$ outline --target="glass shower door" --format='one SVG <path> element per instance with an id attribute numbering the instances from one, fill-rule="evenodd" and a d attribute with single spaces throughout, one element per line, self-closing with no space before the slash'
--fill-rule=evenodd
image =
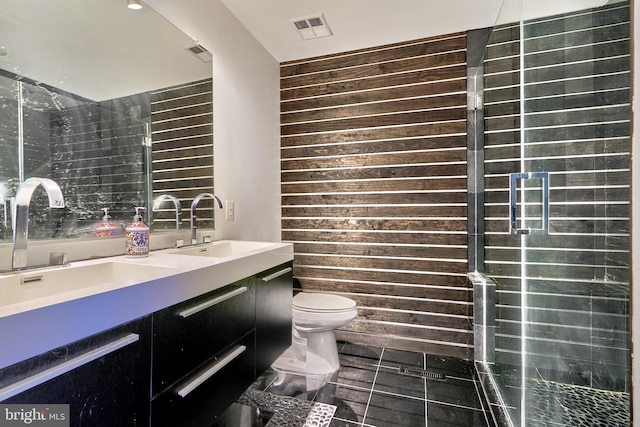
<path id="1" fill-rule="evenodd" d="M 520 14 L 521 20 L 507 19 L 494 28 L 487 51 L 485 66 L 485 273 L 496 282 L 495 364 L 491 367 L 512 423 L 520 426 L 629 425 L 630 358 L 629 307 L 629 152 L 630 148 L 629 57 L 629 2 L 616 2 L 600 8 L 585 0 L 578 9 L 540 12 L 532 2 L 505 2 L 504 15 Z"/>

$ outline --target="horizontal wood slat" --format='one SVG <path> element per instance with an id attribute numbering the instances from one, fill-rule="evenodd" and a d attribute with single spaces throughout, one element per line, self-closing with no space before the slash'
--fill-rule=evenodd
<path id="1" fill-rule="evenodd" d="M 410 58 L 436 54 L 441 54 L 466 48 L 466 33 L 457 33 L 446 36 L 438 36 L 414 41 L 388 45 L 319 57 L 281 63 L 281 81 L 289 77 L 330 70 L 337 70 L 343 68 L 360 66 L 380 62 L 404 61 Z"/>
<path id="2" fill-rule="evenodd" d="M 464 135 L 466 132 L 466 120 L 459 120 L 445 123 L 415 124 L 400 126 L 391 126 L 384 128 L 377 128 L 374 126 L 366 129 L 333 131 L 284 136 L 280 139 L 285 147 L 290 146 L 322 144 L 329 144 L 339 142 L 356 142 L 374 140 L 385 140 L 403 138 L 450 136 Z"/>
<path id="3" fill-rule="evenodd" d="M 281 100 L 281 110 L 284 122 L 288 120 L 288 113 L 325 108 L 348 108 L 352 106 L 386 101 L 391 105 L 409 98 L 428 98 L 432 103 L 437 98 L 443 97 L 443 100 L 434 102 L 445 103 L 455 96 L 466 91 L 466 80 L 463 76 L 464 66 L 459 66 L 460 70 L 455 70 L 454 74 L 460 77 L 449 80 L 436 80 L 423 83 L 416 83 L 405 86 L 385 87 L 359 92 L 351 92 L 326 95 L 315 98 L 309 98 Z M 448 72 L 443 75 L 449 76 Z"/>
<path id="4" fill-rule="evenodd" d="M 360 219 L 352 218 L 328 219 L 313 219 L 309 218 L 293 219 L 283 218 L 283 227 L 289 229 L 299 229 L 304 228 L 313 229 L 362 230 L 391 231 L 397 230 L 408 231 L 448 231 L 452 229 L 460 229 L 462 225 L 466 225 L 466 218 L 461 220 L 440 220 L 436 219 L 428 220 L 413 220 L 401 219 L 397 220 L 385 219 Z"/>
<path id="5" fill-rule="evenodd" d="M 367 116 L 406 112 L 420 110 L 425 108 L 425 101 L 428 101 L 428 106 L 429 110 L 444 110 L 448 108 L 464 105 L 466 94 L 462 93 L 450 95 L 436 96 L 432 96 L 427 100 L 418 97 L 412 92 L 412 97 L 408 99 L 403 99 L 386 102 L 379 102 L 362 104 L 362 103 L 337 107 L 333 107 L 321 109 L 304 110 L 281 115 L 281 123 L 285 124 L 301 122 L 347 118 L 357 116 Z"/>
<path id="6" fill-rule="evenodd" d="M 394 218 L 415 217 L 422 217 L 427 218 L 431 217 L 440 218 L 453 217 L 466 218 L 467 211 L 466 206 L 449 206 L 442 204 L 437 206 L 414 206 L 410 205 L 393 207 Z M 344 214 L 344 207 L 338 206 L 313 206 L 309 207 L 301 206 L 295 207 L 286 207 L 282 209 L 283 216 L 288 218 L 295 217 L 338 217 Z M 355 206 L 349 208 L 350 214 L 354 217 L 383 217 L 389 214 L 389 207 L 385 206 L 371 206 L 361 207 Z"/>
<path id="7" fill-rule="evenodd" d="M 283 239 L 295 242 L 296 241 L 349 242 L 401 244 L 403 243 L 429 245 L 465 245 L 467 241 L 466 234 L 460 231 L 455 234 L 451 233 L 430 233 L 422 231 L 418 232 L 397 232 L 389 231 L 381 233 L 374 230 L 367 232 L 350 230 L 347 234 L 342 230 L 285 230 L 283 233 Z"/>
<path id="8" fill-rule="evenodd" d="M 452 120 L 464 120 L 466 116 L 466 108 L 452 108 L 440 110 L 381 114 L 364 117 L 344 118 L 337 120 L 327 120 L 307 122 L 299 124 L 281 125 L 281 135 L 292 135 L 304 133 L 314 133 L 330 131 L 333 132 L 341 130 L 388 126 L 396 126 L 416 124 L 444 122 Z"/>
<path id="9" fill-rule="evenodd" d="M 411 339 L 396 335 L 385 335 L 381 334 L 375 335 L 372 334 L 352 332 L 344 330 L 336 332 L 336 339 L 341 340 L 364 346 L 372 345 L 414 352 L 422 352 L 437 355 L 445 355 L 452 357 L 469 360 L 473 359 L 473 350 L 471 344 L 465 343 L 457 346 L 445 341 L 429 341 L 421 339 Z"/>
<path id="10" fill-rule="evenodd" d="M 323 266 L 351 269 L 366 268 L 388 270 L 392 269 L 399 270 L 444 273 L 449 273 L 466 274 L 462 261 L 454 261 L 448 262 L 444 260 L 388 258 L 376 258 L 349 256 L 342 255 L 334 256 L 311 256 L 304 254 L 298 254 L 298 259 L 301 265 L 312 265 L 318 267 L 325 267 Z"/>
<path id="11" fill-rule="evenodd" d="M 326 204 L 330 205 L 339 204 L 348 204 L 352 205 L 361 204 L 369 204 L 373 205 L 388 204 L 396 205 L 425 204 L 434 204 L 467 203 L 467 198 L 466 193 L 460 192 L 447 194 L 447 201 L 443 201 L 441 193 L 434 192 L 430 193 L 403 193 L 405 194 L 391 193 L 385 194 L 384 200 L 377 194 L 338 194 L 340 193 L 316 195 L 318 194 L 283 195 L 283 206 L 293 205 Z"/>
<path id="12" fill-rule="evenodd" d="M 438 275 L 412 271 L 405 272 L 399 271 L 379 271 L 374 269 L 350 270 L 339 268 L 335 268 L 311 266 L 299 266 L 294 268 L 294 273 L 301 282 L 306 278 L 312 278 L 314 279 L 325 278 L 329 280 L 349 280 L 391 283 L 405 283 L 419 285 L 454 287 L 458 288 L 466 286 L 466 275 Z"/>
<path id="13" fill-rule="evenodd" d="M 384 179 L 397 179 L 423 177 L 428 178 L 455 176 L 466 176 L 466 162 L 460 159 L 458 164 L 441 164 L 435 163 L 423 165 L 411 165 L 405 166 L 397 163 L 390 166 L 383 164 L 376 164 L 372 162 L 367 166 L 375 165 L 381 167 L 362 167 L 352 168 L 345 165 L 337 169 L 310 169 L 292 170 L 282 174 L 282 183 L 286 183 L 326 181 L 338 181 Z M 409 162 L 417 159 L 406 156 L 404 161 Z M 355 166 L 363 166 L 356 163 L 353 158 L 349 163 Z M 378 161 L 385 162 L 389 160 L 382 156 Z M 332 166 L 329 161 L 325 167 Z M 402 156 L 393 156 L 398 160 Z M 311 164 L 310 166 L 316 167 L 320 165 Z M 298 161 L 295 165 L 301 165 Z"/>
<path id="14" fill-rule="evenodd" d="M 390 140 L 380 140 L 349 143 L 336 143 L 323 145 L 305 146 L 295 146 L 283 147 L 281 151 L 283 159 L 294 158 L 298 158 L 306 156 L 326 156 L 368 154 L 378 154 L 391 152 L 398 153 L 409 151 L 414 152 L 420 152 L 424 150 L 436 150 L 459 149 L 466 140 L 466 135 L 458 135 L 456 136 L 425 138 L 417 138 Z"/>
<path id="15" fill-rule="evenodd" d="M 298 193 L 317 193 L 356 192 L 420 191 L 429 191 L 440 192 L 450 190 L 457 190 L 464 191 L 466 188 L 466 177 L 464 178 L 452 178 L 448 180 L 435 178 L 397 180 L 369 181 L 347 182 L 343 181 L 322 183 L 322 182 L 301 183 L 301 184 L 288 183 L 282 187 L 283 194 Z M 447 194 L 442 194 L 441 200 L 447 202 Z"/>
<path id="16" fill-rule="evenodd" d="M 470 302 L 472 297 L 470 289 L 464 287 L 454 288 L 446 286 L 440 286 L 436 284 L 428 285 L 421 285 L 402 283 L 396 283 L 368 281 L 345 280 L 343 281 L 324 277 L 322 278 L 300 278 L 300 284 L 304 289 L 322 292 L 332 292 L 358 294 L 369 294 L 416 298 L 428 298 L 433 300 L 452 301 L 450 300 L 466 301 Z M 462 320 L 458 320 L 453 323 L 459 326 L 462 321 L 466 323 L 468 319 L 466 317 Z"/>

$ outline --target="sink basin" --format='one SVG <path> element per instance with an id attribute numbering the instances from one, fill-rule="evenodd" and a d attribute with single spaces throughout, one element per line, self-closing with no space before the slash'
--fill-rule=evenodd
<path id="1" fill-rule="evenodd" d="M 185 248 L 171 252 L 171 254 L 198 256 L 217 258 L 224 258 L 244 255 L 250 252 L 264 250 L 272 247 L 275 243 L 269 242 L 239 241 L 232 240 L 228 241 L 219 241 L 192 247 Z"/>
<path id="2" fill-rule="evenodd" d="M 96 287 L 105 286 L 104 292 L 114 288 L 152 280 L 171 273 L 174 268 L 170 267 L 112 261 L 76 266 L 72 264 L 68 266 L 26 271 L 0 276 L 0 315 L 3 307 L 25 302 L 34 303 L 39 300 L 53 298 L 71 292 L 79 293 L 78 297 L 82 296 L 83 289 L 95 293 Z"/>

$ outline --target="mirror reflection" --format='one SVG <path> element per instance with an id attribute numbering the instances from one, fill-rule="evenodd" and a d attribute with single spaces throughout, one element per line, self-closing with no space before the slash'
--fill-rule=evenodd
<path id="1" fill-rule="evenodd" d="M 0 0 L 3 12 L 0 16 L 0 242 L 11 242 L 14 200 L 19 184 L 31 177 L 49 178 L 57 182 L 65 197 L 65 209 L 49 209 L 46 194 L 39 188 L 30 202 L 29 239 L 65 238 L 100 235 L 96 230 L 107 209 L 112 222 L 122 229 L 133 217 L 135 205 L 146 207 L 145 220 L 155 229 L 176 229 L 175 208 L 164 202 L 155 213 L 152 208 L 153 199 L 165 194 L 175 197 L 187 208 L 197 193 L 213 190 L 212 134 L 211 55 L 149 7 L 134 11 L 127 8 L 125 0 L 64 0 L 53 2 L 30 0 Z M 203 219 L 212 216 L 202 211 L 199 215 Z M 214 209 L 212 204 L 198 209 Z"/>

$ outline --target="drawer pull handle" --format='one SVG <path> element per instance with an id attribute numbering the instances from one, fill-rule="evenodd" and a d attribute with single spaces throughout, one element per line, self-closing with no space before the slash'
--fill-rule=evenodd
<path id="1" fill-rule="evenodd" d="M 236 347 L 236 348 L 222 358 L 216 361 L 202 373 L 178 390 L 177 394 L 183 398 L 193 391 L 203 383 L 209 379 L 239 356 L 248 348 L 243 345 Z"/>
<path id="2" fill-rule="evenodd" d="M 24 277 L 21 280 L 21 284 L 24 285 L 30 283 L 36 282 L 40 282 L 44 280 L 44 277 L 41 275 L 36 275 L 38 276 Z"/>
<path id="3" fill-rule="evenodd" d="M 242 287 L 232 291 L 209 300 L 179 312 L 178 315 L 183 318 L 185 318 L 197 313 L 210 307 L 243 293 L 249 289 L 246 287 Z"/>
<path id="4" fill-rule="evenodd" d="M 270 281 L 276 278 L 288 273 L 292 271 L 292 267 L 288 267 L 282 270 L 281 270 L 269 275 L 262 278 L 263 281 L 266 282 Z"/>
<path id="5" fill-rule="evenodd" d="M 107 344 L 52 367 L 15 383 L 0 389 L 0 402 L 7 399 L 39 385 L 51 379 L 59 376 L 118 350 L 139 340 L 139 334 L 132 333 L 124 337 L 113 341 Z"/>

